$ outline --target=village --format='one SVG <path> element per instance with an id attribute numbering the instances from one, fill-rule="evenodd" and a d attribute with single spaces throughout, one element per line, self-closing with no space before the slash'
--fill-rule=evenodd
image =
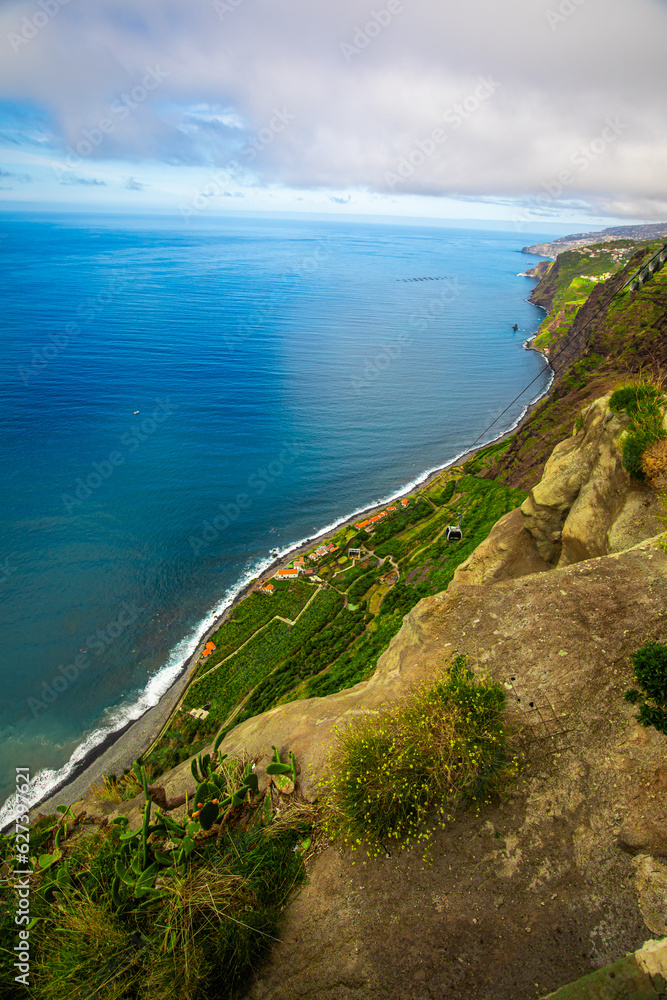
<path id="1" fill-rule="evenodd" d="M 340 551 L 340 555 L 334 558 L 339 571 L 350 563 L 353 567 L 365 555 L 360 547 L 350 545 L 346 550 L 339 544 L 321 544 L 311 551 L 296 557 L 285 567 L 278 568 L 271 578 L 258 580 L 256 587 L 257 591 L 264 594 L 271 595 L 275 593 L 275 586 L 271 579 L 279 581 L 297 579 L 301 576 L 310 579 L 319 584 L 324 581 L 315 571 L 312 564 L 316 564 Z M 370 536 L 379 522 L 395 513 L 400 508 L 394 504 L 372 516 L 355 523 L 345 532 L 346 543 L 352 540 L 362 531 Z M 404 509 L 408 507 L 410 499 L 404 498 L 399 501 L 400 507 Z M 397 573 L 391 582 L 396 582 L 398 578 Z"/>

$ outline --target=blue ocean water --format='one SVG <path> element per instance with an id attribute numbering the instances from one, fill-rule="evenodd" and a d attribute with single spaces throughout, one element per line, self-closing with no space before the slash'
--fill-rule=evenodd
<path id="1" fill-rule="evenodd" d="M 520 233 L 340 221 L 231 219 L 185 224 L 176 219 L 3 216 L 0 223 L 3 352 L 0 361 L 0 456 L 5 484 L 0 512 L 1 683 L 0 722 L 0 802 L 12 790 L 15 766 L 29 766 L 42 793 L 109 732 L 138 716 L 168 688 L 208 622 L 268 560 L 271 548 L 284 549 L 376 501 L 384 500 L 465 450 L 531 378 L 543 373 L 486 437 L 490 439 L 512 424 L 549 381 L 543 358 L 521 348 L 544 314 L 525 300 L 534 282 L 516 274 L 527 267 Z"/>

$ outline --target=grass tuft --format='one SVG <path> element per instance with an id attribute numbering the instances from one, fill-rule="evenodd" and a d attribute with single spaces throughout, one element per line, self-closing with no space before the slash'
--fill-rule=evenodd
<path id="1" fill-rule="evenodd" d="M 613 413 L 626 412 L 632 421 L 623 439 L 623 466 L 637 480 L 643 481 L 647 478 L 644 466 L 644 456 L 653 454 L 655 446 L 667 439 L 667 431 L 664 430 L 662 405 L 664 397 L 660 387 L 649 383 L 636 383 L 617 390 L 611 396 L 609 406 Z"/>

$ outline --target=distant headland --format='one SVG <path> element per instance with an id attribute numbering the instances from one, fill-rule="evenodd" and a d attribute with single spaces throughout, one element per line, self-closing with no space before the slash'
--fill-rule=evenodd
<path id="1" fill-rule="evenodd" d="M 657 223 L 653 224 L 622 226 L 607 228 L 599 231 L 575 234 L 562 237 L 548 243 L 544 243 L 523 247 L 521 252 L 533 254 L 554 259 L 560 253 L 589 245 L 620 240 L 630 240 L 635 242 L 661 238 L 667 238 L 667 223 Z"/>

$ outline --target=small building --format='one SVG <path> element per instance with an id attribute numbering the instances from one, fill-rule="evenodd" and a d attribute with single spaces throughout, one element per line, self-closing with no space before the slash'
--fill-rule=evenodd
<path id="1" fill-rule="evenodd" d="M 393 512 L 397 510 L 396 506 L 392 506 L 387 508 L 387 512 Z"/>
<path id="2" fill-rule="evenodd" d="M 409 502 L 409 498 L 404 498 L 403 500 L 402 498 L 400 502 L 403 507 L 404 507 L 408 506 Z"/>
<path id="3" fill-rule="evenodd" d="M 259 587 L 259 592 L 271 595 L 275 592 L 275 586 L 271 583 L 266 583 Z"/>
<path id="4" fill-rule="evenodd" d="M 329 545 L 328 548 L 328 552 L 331 553 L 338 551 L 339 547 L 340 546 Z"/>
<path id="5" fill-rule="evenodd" d="M 352 557 L 360 557 L 361 555 L 361 549 L 357 548 L 349 548 L 348 550 L 348 554 Z"/>
<path id="6" fill-rule="evenodd" d="M 204 709 L 196 708 L 189 710 L 189 714 L 196 719 L 206 719 L 210 712 Z"/>
<path id="7" fill-rule="evenodd" d="M 354 525 L 356 529 L 360 530 L 366 528 L 370 523 L 370 519 L 365 519 L 364 521 L 357 523 Z"/>
<path id="8" fill-rule="evenodd" d="M 300 571 L 298 568 L 288 568 L 284 569 L 279 569 L 275 574 L 275 579 L 294 579 L 298 578 Z"/>
<path id="9" fill-rule="evenodd" d="M 303 567 L 304 563 L 305 562 L 304 557 L 299 557 L 293 560 L 293 566 L 296 567 Z"/>

